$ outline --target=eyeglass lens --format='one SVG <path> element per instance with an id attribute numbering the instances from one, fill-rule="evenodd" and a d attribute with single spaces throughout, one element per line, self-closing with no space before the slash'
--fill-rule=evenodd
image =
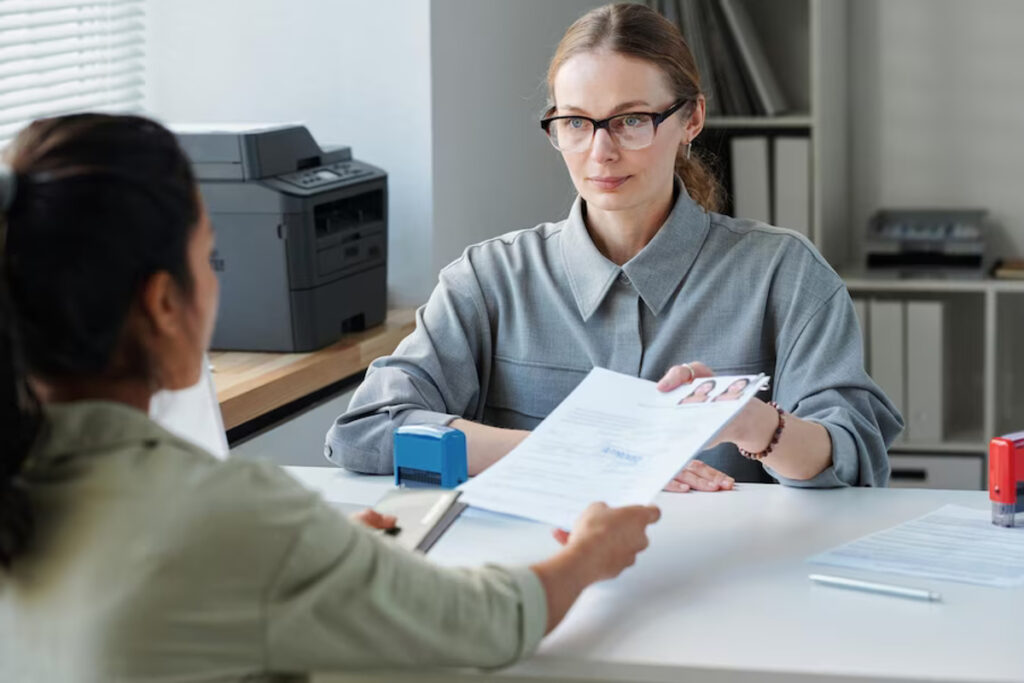
<path id="1" fill-rule="evenodd" d="M 625 149 L 635 150 L 649 146 L 653 140 L 655 128 L 651 116 L 639 114 L 626 114 L 612 118 L 609 122 L 608 130 L 616 144 Z M 573 152 L 583 151 L 589 148 L 594 136 L 594 126 L 590 120 L 583 118 L 565 118 L 552 121 L 549 132 L 552 142 L 559 150 Z"/>

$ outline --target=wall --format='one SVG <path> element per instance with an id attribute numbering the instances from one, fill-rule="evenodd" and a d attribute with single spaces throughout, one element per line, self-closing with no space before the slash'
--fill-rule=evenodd
<path id="1" fill-rule="evenodd" d="M 545 70 L 557 44 L 568 25 L 588 10 L 606 3 L 592 0 L 432 0 L 431 7 L 432 109 L 433 130 L 434 272 L 458 256 L 466 245 L 512 230 L 530 227 L 544 221 L 562 220 L 576 195 L 561 158 L 537 125 L 546 103 Z"/>
<path id="2" fill-rule="evenodd" d="M 1014 0 L 858 0 L 851 2 L 850 73 L 853 247 L 859 247 L 867 219 L 878 207 L 986 207 L 1002 231 L 992 239 L 995 252 L 1024 254 L 1024 61 L 1024 43 L 1019 39 L 1024 20 L 1024 3 Z"/>
<path id="3" fill-rule="evenodd" d="M 544 79 L 547 64 L 563 31 L 580 15 L 603 2 L 590 0 L 382 0 L 370 3 L 351 0 L 249 0 L 245 3 L 149 0 L 149 110 L 165 121 L 306 121 L 318 141 L 352 145 L 356 157 L 381 166 L 390 174 L 389 294 L 392 305 L 414 305 L 426 300 L 440 270 L 469 244 L 509 231 L 564 217 L 574 196 L 568 173 L 536 124 L 546 99 Z"/>
<path id="4" fill-rule="evenodd" d="M 389 287 L 392 304 L 409 305 L 424 301 L 436 277 L 423 254 L 432 252 L 431 121 L 429 0 L 377 0 L 368 3 L 351 0 L 247 0 L 243 2 L 196 0 L 150 0 L 148 6 L 149 48 L 149 110 L 165 121 L 305 121 L 319 142 L 351 145 L 356 157 L 384 168 L 389 174 L 390 238 Z"/>

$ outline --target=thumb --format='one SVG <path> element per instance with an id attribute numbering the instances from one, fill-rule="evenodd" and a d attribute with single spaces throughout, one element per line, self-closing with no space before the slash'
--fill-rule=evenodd
<path id="1" fill-rule="evenodd" d="M 648 514 L 648 524 L 653 524 L 660 520 L 661 514 L 660 510 L 657 506 L 649 505 L 644 507 Z"/>

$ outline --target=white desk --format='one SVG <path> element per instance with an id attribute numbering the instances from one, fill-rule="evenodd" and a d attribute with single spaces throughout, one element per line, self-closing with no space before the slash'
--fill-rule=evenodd
<path id="1" fill-rule="evenodd" d="M 1024 590 L 1009 590 L 824 568 L 823 571 L 936 589 L 944 595 L 942 603 L 929 603 L 811 585 L 805 558 L 838 544 L 918 516 L 949 502 L 988 509 L 985 492 L 875 489 L 805 490 L 768 485 L 743 485 L 731 493 L 661 494 L 662 521 L 652 528 L 650 548 L 618 579 L 591 587 L 532 659 L 496 674 L 499 681 L 594 679 L 604 681 L 788 681 L 835 680 L 1024 681 Z M 469 510 L 436 545 L 429 557 L 442 564 L 529 563 L 547 556 L 557 549 L 547 527 Z M 388 477 L 362 477 L 327 468 L 293 468 L 292 474 L 333 500 L 370 505 L 392 484 Z M 321 675 L 316 681 L 393 680 L 463 680 L 479 673 L 389 674 L 381 677 Z"/>

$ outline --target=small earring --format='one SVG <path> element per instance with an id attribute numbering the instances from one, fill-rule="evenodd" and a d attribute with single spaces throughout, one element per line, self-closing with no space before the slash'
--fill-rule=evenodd
<path id="1" fill-rule="evenodd" d="M 691 151 L 692 143 L 688 142 L 686 148 L 686 158 L 688 161 L 691 157 Z"/>

